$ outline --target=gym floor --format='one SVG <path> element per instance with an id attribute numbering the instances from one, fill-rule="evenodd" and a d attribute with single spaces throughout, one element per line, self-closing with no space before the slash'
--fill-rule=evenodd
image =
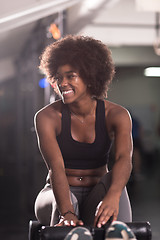
<path id="1" fill-rule="evenodd" d="M 133 211 L 133 221 L 148 221 L 151 223 L 152 233 L 152 240 L 159 240 L 160 238 L 159 216 L 160 212 L 160 182 L 159 169 L 158 166 L 155 170 L 153 175 L 146 174 L 138 176 L 138 178 L 133 181 L 130 182 L 128 187 Z M 16 221 L 14 216 L 14 219 L 12 219 L 12 223 L 9 224 L 9 226 L 7 221 L 2 224 L 1 223 L 0 231 L 0 235 L 1 239 L 10 240 L 27 240 L 28 238 L 28 221 L 25 217 L 21 217 L 20 221 Z M 35 219 L 34 216 L 31 216 L 30 219 Z"/>

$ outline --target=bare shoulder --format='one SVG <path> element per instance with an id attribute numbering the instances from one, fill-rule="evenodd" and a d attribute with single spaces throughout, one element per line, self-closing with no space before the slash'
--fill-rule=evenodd
<path id="1" fill-rule="evenodd" d="M 44 127 L 44 124 L 54 125 L 56 128 L 56 126 L 60 120 L 61 118 L 62 101 L 61 100 L 57 100 L 59 101 L 56 101 L 48 105 L 41 109 L 36 113 L 34 118 L 35 126 L 43 124 Z"/>
<path id="2" fill-rule="evenodd" d="M 107 115 L 111 116 L 110 117 L 114 116 L 112 117 L 119 116 L 124 116 L 128 117 L 126 116 L 130 117 L 130 115 L 127 109 L 120 105 L 109 101 L 107 100 L 105 100 L 105 107 Z"/>
<path id="3" fill-rule="evenodd" d="M 109 101 L 107 100 L 105 100 L 105 108 L 106 116 L 106 120 L 109 125 L 112 125 L 112 127 L 120 125 L 126 125 L 124 124 L 131 125 L 131 117 L 129 111 L 127 109 L 120 105 Z"/>
<path id="4" fill-rule="evenodd" d="M 61 110 L 62 102 L 59 100 L 54 102 L 50 104 L 49 104 L 38 111 L 35 115 L 35 117 L 41 118 L 42 117 L 50 118 L 51 117 L 55 116 L 61 112 Z"/>

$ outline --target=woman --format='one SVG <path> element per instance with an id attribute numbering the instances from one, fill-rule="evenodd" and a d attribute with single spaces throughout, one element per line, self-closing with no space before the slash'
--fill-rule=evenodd
<path id="1" fill-rule="evenodd" d="M 129 201 L 125 187 L 129 179 L 132 167 L 131 159 L 132 155 L 131 119 L 127 110 L 120 106 L 105 99 L 106 93 L 114 75 L 114 67 L 109 49 L 101 42 L 90 37 L 74 36 L 70 35 L 48 46 L 43 53 L 41 57 L 40 67 L 46 75 L 50 83 L 61 98 L 47 106 L 38 112 L 35 117 L 35 123 L 39 147 L 49 172 L 49 177 L 48 182 L 44 188 L 39 194 L 35 203 L 35 212 L 38 219 L 42 224 L 53 226 L 61 226 L 65 225 L 69 226 L 84 225 L 92 225 L 100 227 L 110 220 L 118 220 L 126 222 L 131 221 L 131 210 Z M 114 140 L 115 150 L 115 162 L 111 171 L 109 173 L 107 167 L 110 149 Z"/>

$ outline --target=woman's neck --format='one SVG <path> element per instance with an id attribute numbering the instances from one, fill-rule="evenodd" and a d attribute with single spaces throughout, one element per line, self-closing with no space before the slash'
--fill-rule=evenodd
<path id="1" fill-rule="evenodd" d="M 76 102 L 69 104 L 68 105 L 71 113 L 75 115 L 85 117 L 89 115 L 93 115 L 91 114 L 95 113 L 96 106 L 97 102 L 95 98 L 91 98 L 91 97 L 85 100 L 80 102 Z"/>

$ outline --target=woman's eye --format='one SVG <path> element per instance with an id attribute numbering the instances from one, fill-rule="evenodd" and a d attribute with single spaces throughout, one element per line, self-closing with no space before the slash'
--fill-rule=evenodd
<path id="1" fill-rule="evenodd" d="M 73 74 L 68 74 L 70 75 L 60 76 L 55 76 L 54 79 L 55 82 L 61 83 L 65 77 L 68 81 L 70 81 L 74 80 L 77 76 L 78 75 Z"/>
<path id="2" fill-rule="evenodd" d="M 71 80 L 75 78 L 77 76 L 73 75 L 69 75 L 68 74 L 67 79 Z"/>
<path id="3" fill-rule="evenodd" d="M 54 80 L 58 82 L 61 81 L 61 77 L 56 76 L 55 78 L 54 76 Z"/>

